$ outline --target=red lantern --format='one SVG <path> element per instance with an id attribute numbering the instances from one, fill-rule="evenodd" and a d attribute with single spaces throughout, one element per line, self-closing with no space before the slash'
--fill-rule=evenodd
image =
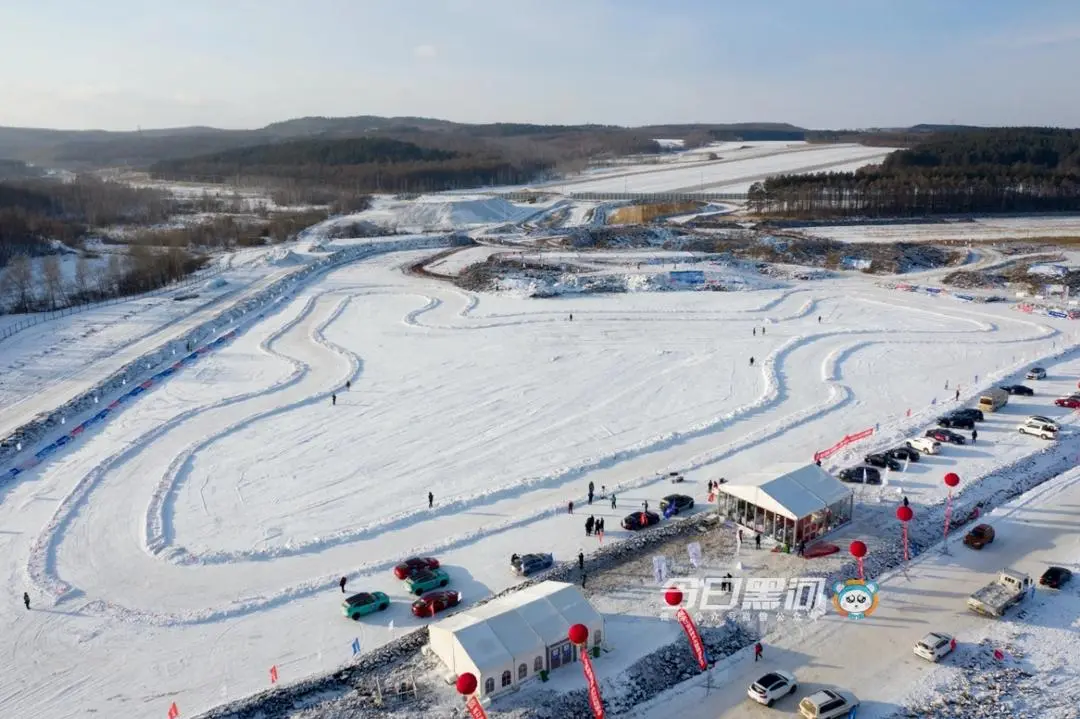
<path id="1" fill-rule="evenodd" d="M 913 510 L 908 506 L 900 506 L 896 511 L 896 516 L 899 521 L 904 522 L 910 522 L 913 518 Z"/>
<path id="2" fill-rule="evenodd" d="M 866 556 L 867 552 L 867 547 L 862 541 L 856 540 L 850 544 L 849 549 L 851 555 L 856 558 L 860 559 Z"/>
<path id="3" fill-rule="evenodd" d="M 588 628 L 582 624 L 574 624 L 569 628 L 568 637 L 571 643 L 577 645 L 583 645 L 587 643 L 589 632 Z"/>
<path id="4" fill-rule="evenodd" d="M 664 596 L 665 601 L 668 605 L 673 607 L 681 604 L 683 600 L 683 592 L 677 588 L 673 587 L 666 590 Z"/>
<path id="5" fill-rule="evenodd" d="M 960 477 L 955 473 L 949 472 L 944 477 L 944 482 L 948 487 L 952 488 L 957 486 L 960 481 Z"/>
<path id="6" fill-rule="evenodd" d="M 475 693 L 478 685 L 478 681 L 475 675 L 471 673 L 463 673 L 457 677 L 456 684 L 456 688 L 459 693 L 465 696 L 469 696 Z"/>

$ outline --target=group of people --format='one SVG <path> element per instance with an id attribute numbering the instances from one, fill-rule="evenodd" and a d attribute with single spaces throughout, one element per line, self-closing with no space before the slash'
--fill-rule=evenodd
<path id="1" fill-rule="evenodd" d="M 598 519 L 591 515 L 585 522 L 586 537 L 595 535 L 602 539 L 604 531 L 604 521 L 603 517 Z"/>

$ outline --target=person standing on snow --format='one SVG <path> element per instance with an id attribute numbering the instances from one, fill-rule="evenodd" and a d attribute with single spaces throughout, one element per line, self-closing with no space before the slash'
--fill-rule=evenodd
<path id="1" fill-rule="evenodd" d="M 332 394 L 332 406 L 336 406 L 336 393 L 334 394 Z"/>
<path id="2" fill-rule="evenodd" d="M 817 317 L 819 325 L 822 321 L 822 317 L 820 316 Z"/>
<path id="3" fill-rule="evenodd" d="M 586 536 L 591 536 L 594 528 L 595 522 L 594 518 L 591 516 L 585 520 L 585 524 Z"/>
<path id="4" fill-rule="evenodd" d="M 351 390 L 351 381 L 347 381 L 346 384 L 346 389 L 347 391 Z"/>
<path id="5" fill-rule="evenodd" d="M 572 515 L 573 513 L 574 504 L 572 500 L 568 502 L 568 514 Z"/>
<path id="6" fill-rule="evenodd" d="M 755 540 L 756 548 L 760 550 L 761 548 L 761 535 L 762 534 L 758 533 L 755 536 Z"/>
<path id="7" fill-rule="evenodd" d="M 26 608 L 28 611 L 30 608 L 30 597 L 28 593 L 24 591 L 23 597 L 23 601 Z"/>
<path id="8" fill-rule="evenodd" d="M 974 428 L 973 427 L 971 435 L 973 444 L 976 443 L 977 438 L 978 434 L 976 429 Z"/>
<path id="9" fill-rule="evenodd" d="M 960 392 L 959 388 L 955 390 L 954 401 L 959 401 L 960 397 Z"/>
<path id="10" fill-rule="evenodd" d="M 345 589 L 347 582 L 347 578 L 344 576 L 342 576 L 339 581 L 339 585 L 342 593 L 345 593 Z"/>
<path id="11" fill-rule="evenodd" d="M 433 503 L 434 497 L 433 493 L 429 491 L 428 495 L 429 509 L 433 508 Z"/>
<path id="12" fill-rule="evenodd" d="M 766 328 L 764 327 L 763 326 L 762 331 L 763 337 L 766 333 Z"/>
<path id="13" fill-rule="evenodd" d="M 612 492 L 611 499 L 611 507 L 612 509 L 616 509 L 616 494 Z"/>
<path id="14" fill-rule="evenodd" d="M 761 643 L 757 642 L 754 646 L 754 659 L 756 663 L 759 659 L 763 659 L 763 647 Z"/>
<path id="15" fill-rule="evenodd" d="M 569 321 L 573 322 L 573 315 L 571 312 L 569 315 Z"/>
<path id="16" fill-rule="evenodd" d="M 752 330 L 752 335 L 756 337 L 756 328 L 755 326 Z"/>
<path id="17" fill-rule="evenodd" d="M 753 356 L 751 356 L 749 361 L 749 365 L 753 368 L 754 364 L 755 361 Z"/>
<path id="18" fill-rule="evenodd" d="M 903 496 L 903 506 L 905 507 L 909 507 L 909 501 L 907 496 Z"/>
<path id="19" fill-rule="evenodd" d="M 578 558 L 578 562 L 579 570 L 584 571 L 584 555 L 582 551 L 579 551 Z"/>

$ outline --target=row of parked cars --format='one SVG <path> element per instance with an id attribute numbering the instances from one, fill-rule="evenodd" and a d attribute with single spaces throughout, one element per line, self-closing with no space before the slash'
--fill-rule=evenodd
<path id="1" fill-rule="evenodd" d="M 396 565 L 393 569 L 394 576 L 401 581 L 409 593 L 418 597 L 411 605 L 412 615 L 419 617 L 432 617 L 440 611 L 459 605 L 462 600 L 461 592 L 445 589 L 450 583 L 450 578 L 447 572 L 441 568 L 439 560 L 432 557 L 411 557 Z M 345 617 L 355 620 L 372 613 L 384 611 L 390 606 L 391 600 L 387 594 L 377 591 L 356 593 L 346 598 L 342 603 L 342 611 Z"/>

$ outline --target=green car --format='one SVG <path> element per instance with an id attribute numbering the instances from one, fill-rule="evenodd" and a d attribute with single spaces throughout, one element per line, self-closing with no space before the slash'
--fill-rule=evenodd
<path id="1" fill-rule="evenodd" d="M 381 592 L 362 592 L 346 598 L 342 604 L 343 613 L 346 617 L 354 620 L 377 611 L 382 611 L 388 608 L 390 601 L 389 597 Z"/>
<path id="2" fill-rule="evenodd" d="M 404 584 L 410 593 L 419 596 L 429 591 L 449 585 L 449 577 L 447 573 L 441 569 L 423 569 L 414 573 L 404 580 Z"/>

